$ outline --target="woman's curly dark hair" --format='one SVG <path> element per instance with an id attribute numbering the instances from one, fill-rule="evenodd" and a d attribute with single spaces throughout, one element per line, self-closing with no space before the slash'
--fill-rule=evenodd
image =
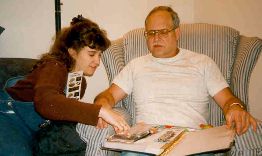
<path id="1" fill-rule="evenodd" d="M 78 16 L 73 18 L 71 22 L 69 27 L 63 28 L 56 36 L 54 43 L 50 49 L 51 50 L 47 53 L 42 55 L 40 60 L 39 63 L 43 62 L 50 59 L 55 59 L 59 61 L 64 63 L 67 67 L 68 70 L 70 71 L 72 67 L 73 67 L 75 62 L 73 58 L 69 55 L 68 50 L 70 47 L 78 52 L 87 45 L 89 48 L 103 51 L 107 49 L 110 45 L 110 41 L 107 37 L 105 31 L 99 28 L 99 26 L 95 23 L 88 19 L 83 17 L 82 15 L 78 15 Z"/>

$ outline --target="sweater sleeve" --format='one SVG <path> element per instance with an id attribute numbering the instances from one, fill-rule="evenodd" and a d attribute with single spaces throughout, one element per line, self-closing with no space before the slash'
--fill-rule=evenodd
<path id="1" fill-rule="evenodd" d="M 65 66 L 59 63 L 55 62 L 49 62 L 45 63 L 38 68 L 35 74 L 37 75 L 35 80 L 34 91 L 35 93 L 34 98 L 34 102 L 36 110 L 44 117 L 48 119 L 55 120 L 62 120 L 66 121 L 79 122 L 84 124 L 95 125 L 97 124 L 99 112 L 102 107 L 97 105 L 89 104 L 72 99 L 67 98 L 63 92 L 66 84 L 67 76 L 68 72 Z"/>

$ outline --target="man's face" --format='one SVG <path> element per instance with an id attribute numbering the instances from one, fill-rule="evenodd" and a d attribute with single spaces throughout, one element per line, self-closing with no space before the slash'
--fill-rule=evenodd
<path id="1" fill-rule="evenodd" d="M 148 34 L 146 38 L 148 48 L 154 57 L 161 58 L 165 58 L 174 57 L 177 53 L 177 42 L 179 35 L 179 28 L 173 30 L 174 26 L 171 15 L 166 11 L 157 11 L 150 15 L 147 20 L 145 26 L 146 32 L 148 32 Z M 164 32 L 166 33 L 161 33 L 160 31 Z M 156 33 L 151 33 L 154 32 Z"/>

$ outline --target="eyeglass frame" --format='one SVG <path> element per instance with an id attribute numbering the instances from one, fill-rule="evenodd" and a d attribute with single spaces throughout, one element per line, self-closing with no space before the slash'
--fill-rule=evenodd
<path id="1" fill-rule="evenodd" d="M 166 29 L 154 30 L 144 31 L 144 36 L 147 38 L 155 36 L 157 34 L 158 34 L 162 37 L 166 37 L 164 36 L 169 34 L 168 33 L 176 29 L 177 27 L 174 26 L 174 27 L 170 29 Z M 149 32 L 152 32 L 154 34 L 152 36 L 148 35 Z M 167 31 L 165 32 L 163 32 L 163 31 Z M 161 30 L 162 32 L 161 34 Z"/>

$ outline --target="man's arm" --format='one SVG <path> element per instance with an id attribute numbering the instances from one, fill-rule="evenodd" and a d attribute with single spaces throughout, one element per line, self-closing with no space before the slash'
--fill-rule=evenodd
<path id="1" fill-rule="evenodd" d="M 127 95 L 121 88 L 114 84 L 112 84 L 109 88 L 102 92 L 98 95 L 95 98 L 94 103 L 97 104 L 102 105 L 106 107 L 111 108 L 117 103 L 121 100 L 127 96 Z"/>
<path id="2" fill-rule="evenodd" d="M 220 91 L 213 97 L 218 105 L 221 107 L 224 113 L 226 119 L 226 123 L 229 129 L 230 128 L 235 126 L 237 134 L 240 135 L 246 132 L 250 125 L 252 126 L 254 131 L 256 131 L 257 125 L 255 118 L 250 115 L 245 109 L 243 106 L 242 102 L 237 98 L 235 97 L 229 88 L 224 88 L 224 89 Z"/>

